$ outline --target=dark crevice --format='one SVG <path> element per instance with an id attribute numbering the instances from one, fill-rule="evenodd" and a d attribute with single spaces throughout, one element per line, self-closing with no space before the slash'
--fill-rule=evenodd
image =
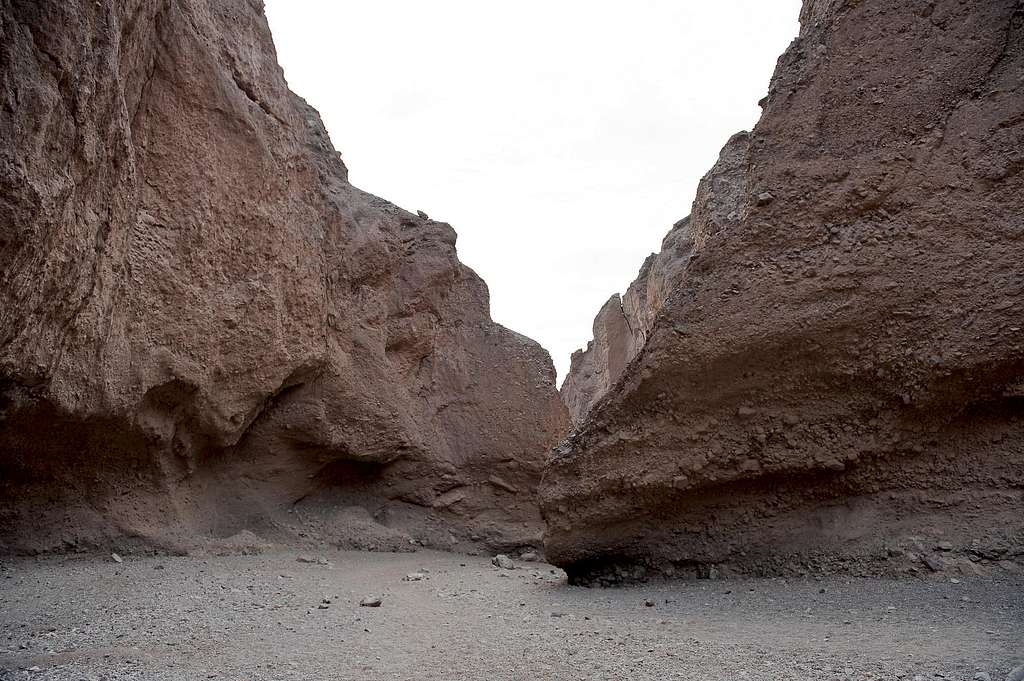
<path id="1" fill-rule="evenodd" d="M 266 104 L 260 99 L 252 86 L 242 78 L 236 69 L 232 67 L 231 72 L 232 79 L 241 92 L 253 103 L 257 105 L 266 115 L 274 119 L 283 126 L 287 126 L 286 122 Z"/>
<path id="2" fill-rule="evenodd" d="M 982 78 L 982 82 L 988 82 L 1004 61 L 1010 52 L 1011 46 L 1018 43 L 1014 40 L 1014 36 L 1024 25 L 1024 0 L 1019 0 L 1017 6 L 1011 15 L 1007 24 L 1004 35 L 1003 45 L 998 55 Z"/>
<path id="3" fill-rule="evenodd" d="M 258 425 L 266 419 L 273 409 L 290 395 L 301 388 L 309 382 L 319 377 L 322 367 L 318 366 L 303 366 L 292 371 L 274 391 L 264 399 L 262 403 L 257 407 L 254 414 L 247 419 L 247 423 L 237 439 L 235 447 L 241 448 Z"/>
<path id="4" fill-rule="evenodd" d="M 155 38 L 155 45 L 150 56 L 150 61 L 145 80 L 139 93 L 139 97 L 131 117 L 131 129 L 133 137 L 138 126 L 138 116 L 144 104 L 148 99 L 154 79 L 158 73 L 159 53 L 167 47 L 163 37 L 164 20 L 168 7 L 165 3 L 153 18 L 153 34 Z"/>
<path id="5" fill-rule="evenodd" d="M 387 464 L 373 462 L 339 459 L 324 465 L 316 475 L 315 480 L 323 486 L 332 487 L 348 487 L 370 485 L 381 481 Z"/>

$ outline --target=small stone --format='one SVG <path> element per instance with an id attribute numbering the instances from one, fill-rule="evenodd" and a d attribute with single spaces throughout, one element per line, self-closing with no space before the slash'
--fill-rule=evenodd
<path id="1" fill-rule="evenodd" d="M 655 601 L 650 599 L 646 599 L 644 602 L 644 606 L 647 607 L 654 607 L 655 605 Z"/>
<path id="2" fill-rule="evenodd" d="M 771 193 L 766 191 L 761 193 L 757 197 L 757 206 L 764 206 L 769 204 L 773 202 L 775 198 Z"/>
<path id="3" fill-rule="evenodd" d="M 943 564 L 940 559 L 935 558 L 930 556 L 923 556 L 922 561 L 930 570 L 934 572 L 940 572 L 943 568 Z"/>
<path id="4" fill-rule="evenodd" d="M 528 562 L 534 562 L 538 560 L 538 555 L 534 552 L 531 551 L 520 554 L 520 560 Z"/>
<path id="5" fill-rule="evenodd" d="M 329 565 L 329 561 L 325 558 L 321 557 L 316 557 L 305 555 L 301 555 L 296 558 L 297 562 L 309 564 Z"/>
<path id="6" fill-rule="evenodd" d="M 973 681 L 991 681 L 991 677 L 988 673 L 984 672 L 979 672 L 973 675 Z"/>
<path id="7" fill-rule="evenodd" d="M 406 575 L 402 580 L 407 582 L 420 581 L 425 580 L 427 576 L 423 571 L 418 571 Z"/>
<path id="8" fill-rule="evenodd" d="M 382 604 L 382 598 L 378 596 L 369 595 L 360 600 L 359 606 L 363 607 L 380 607 Z"/>
<path id="9" fill-rule="evenodd" d="M 954 545 L 948 541 L 941 541 L 936 544 L 936 548 L 941 551 L 946 551 L 946 552 L 954 550 Z"/>
<path id="10" fill-rule="evenodd" d="M 491 559 L 492 564 L 496 567 L 507 570 L 511 570 L 516 569 L 513 562 L 506 554 L 499 554 Z"/>
<path id="11" fill-rule="evenodd" d="M 123 563 L 123 559 L 119 554 L 115 553 L 111 553 L 111 557 L 114 562 L 119 563 Z"/>

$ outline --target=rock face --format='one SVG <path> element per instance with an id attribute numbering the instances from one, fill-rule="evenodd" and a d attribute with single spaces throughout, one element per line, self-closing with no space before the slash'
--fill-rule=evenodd
<path id="1" fill-rule="evenodd" d="M 902 2 L 805 0 L 799 37 L 781 57 L 757 127 L 730 140 L 716 166 L 702 182 L 688 222 L 679 223 L 671 267 L 652 277 L 663 255 L 649 260 L 621 306 L 634 336 L 595 341 L 588 354 L 603 367 L 601 357 L 636 354 L 619 375 L 578 400 L 579 376 L 570 376 L 563 393 L 578 416 L 602 389 L 607 391 L 561 447 L 540 485 L 548 558 L 578 579 L 736 570 L 779 572 L 825 569 L 929 571 L 932 562 L 1012 560 L 1024 552 L 1024 174 L 1024 6 L 1016 0 Z M 939 537 L 953 552 L 931 556 Z M 587 354 L 573 363 L 582 374 Z"/>
<path id="2" fill-rule="evenodd" d="M 663 240 L 661 250 L 645 260 L 636 279 L 631 283 L 623 297 L 613 296 L 598 313 L 593 326 L 594 337 L 585 350 L 579 350 L 572 354 L 570 369 L 562 385 L 560 392 L 574 423 L 579 423 L 596 403 L 612 388 L 627 366 L 644 346 L 653 329 L 658 314 L 670 294 L 684 279 L 689 261 L 695 250 L 695 238 L 702 247 L 712 230 L 722 230 L 729 222 L 738 220 L 738 212 L 727 209 L 741 202 L 745 188 L 744 167 L 749 139 L 749 134 L 741 133 L 732 138 L 722 152 L 719 161 L 699 184 L 697 201 L 708 209 L 708 224 L 698 231 L 694 230 L 689 216 L 677 222 Z"/>
<path id="3" fill-rule="evenodd" d="M 586 414 L 597 400 L 604 395 L 620 376 L 628 363 L 636 354 L 637 347 L 636 338 L 623 309 L 620 297 L 617 293 L 611 297 L 600 310 L 593 324 L 594 340 L 589 343 L 586 350 L 578 350 L 572 354 L 570 369 L 563 383 L 560 392 L 574 422 Z"/>
<path id="4" fill-rule="evenodd" d="M 688 217 L 677 223 L 663 240 L 661 252 L 647 257 L 637 278 L 628 288 L 624 296 L 613 295 L 600 310 L 593 325 L 593 339 L 584 350 L 578 350 L 572 354 L 570 369 L 559 391 L 574 423 L 581 421 L 599 399 L 608 392 L 643 346 L 653 326 L 655 317 L 672 289 L 682 276 L 693 249 Z"/>
<path id="5" fill-rule="evenodd" d="M 186 548 L 199 537 L 226 538 L 248 529 L 267 539 L 288 538 L 310 526 L 352 545 L 351 519 L 388 526 L 368 533 L 392 543 L 395 531 L 443 546 L 478 540 L 499 548 L 537 544 L 542 525 L 533 495 L 548 448 L 564 434 L 567 417 L 555 390 L 551 359 L 536 343 L 490 321 L 487 286 L 456 258 L 454 231 L 448 225 L 409 213 L 354 188 L 315 111 L 287 89 L 258 0 L 68 0 L 39 2 L 0 0 L 0 548 L 10 551 L 66 548 L 134 538 L 140 543 Z"/>

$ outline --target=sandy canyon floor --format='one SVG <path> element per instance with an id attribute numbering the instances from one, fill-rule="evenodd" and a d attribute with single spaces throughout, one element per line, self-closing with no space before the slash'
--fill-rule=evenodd
<path id="1" fill-rule="evenodd" d="M 125 557 L 122 564 L 104 556 L 12 560 L 0 565 L 0 679 L 261 679 L 875 679 L 985 679 L 999 681 L 1024 660 L 1024 577 L 883 580 L 850 578 L 695 581 L 600 589 L 567 586 L 563 572 L 544 564 L 517 562 L 514 570 L 498 569 L 488 559 L 424 551 L 408 554 L 333 552 L 306 555 L 328 564 L 299 562 L 295 552 L 223 557 Z M 360 601 L 370 594 L 381 597 L 380 607 L 360 607 Z"/>

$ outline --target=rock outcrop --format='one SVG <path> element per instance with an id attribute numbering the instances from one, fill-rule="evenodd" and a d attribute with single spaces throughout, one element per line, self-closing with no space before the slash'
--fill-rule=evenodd
<path id="1" fill-rule="evenodd" d="M 570 369 L 563 382 L 560 392 L 573 421 L 577 421 L 590 410 L 594 403 L 604 395 L 620 376 L 637 351 L 637 339 L 624 312 L 620 297 L 617 293 L 611 297 L 600 310 L 593 324 L 593 339 L 584 350 L 578 350 L 571 355 Z"/>
<path id="2" fill-rule="evenodd" d="M 586 348 L 573 352 L 569 370 L 559 391 L 574 423 L 581 421 L 595 404 L 612 388 L 627 366 L 643 347 L 657 315 L 671 290 L 681 279 L 693 250 L 693 245 L 688 218 L 677 223 L 663 240 L 661 252 L 648 256 L 641 268 L 639 275 L 628 288 L 624 296 L 612 295 L 596 316 L 593 327 L 593 339 Z"/>
<path id="3" fill-rule="evenodd" d="M 287 89 L 258 0 L 74 0 L 46 1 L 0 0 L 0 549 L 22 551 L 83 547 L 113 542 L 181 548 L 250 531 L 269 541 L 308 537 L 349 546 L 393 547 L 396 535 L 444 547 L 483 543 L 502 548 L 537 544 L 542 526 L 534 494 L 547 451 L 564 433 L 568 419 L 556 393 L 551 359 L 536 343 L 490 321 L 484 281 L 456 259 L 454 230 L 353 188 L 315 110 Z"/>
<path id="4" fill-rule="evenodd" d="M 645 260 L 636 279 L 630 284 L 623 297 L 613 296 L 598 313 L 593 326 L 594 337 L 585 350 L 578 350 L 572 355 L 570 369 L 563 382 L 560 392 L 574 423 L 579 423 L 596 403 L 612 388 L 627 366 L 644 346 L 653 328 L 658 314 L 671 292 L 683 281 L 689 261 L 695 250 L 695 238 L 702 247 L 711 233 L 719 231 L 738 219 L 738 212 L 728 209 L 741 201 L 745 190 L 744 167 L 749 136 L 746 132 L 733 137 L 722 151 L 720 159 L 699 185 L 696 203 L 707 208 L 707 224 L 695 233 L 689 216 L 677 222 L 663 240 L 660 251 Z"/>
<path id="5" fill-rule="evenodd" d="M 804 0 L 800 36 L 781 57 L 757 127 L 730 140 L 714 170 L 702 181 L 689 221 L 677 226 L 675 267 L 651 284 L 657 257 L 647 264 L 621 306 L 633 336 L 605 349 L 597 339 L 589 352 L 594 358 L 635 354 L 618 375 L 570 404 L 580 421 L 545 473 L 541 488 L 548 558 L 580 580 L 634 577 L 647 573 L 713 575 L 725 570 L 768 572 L 936 570 L 945 567 L 982 571 L 1024 555 L 1024 179 L 1024 6 L 1020 1 Z M 583 381 L 571 374 L 569 395 Z M 576 357 L 577 373 L 588 363 Z"/>

